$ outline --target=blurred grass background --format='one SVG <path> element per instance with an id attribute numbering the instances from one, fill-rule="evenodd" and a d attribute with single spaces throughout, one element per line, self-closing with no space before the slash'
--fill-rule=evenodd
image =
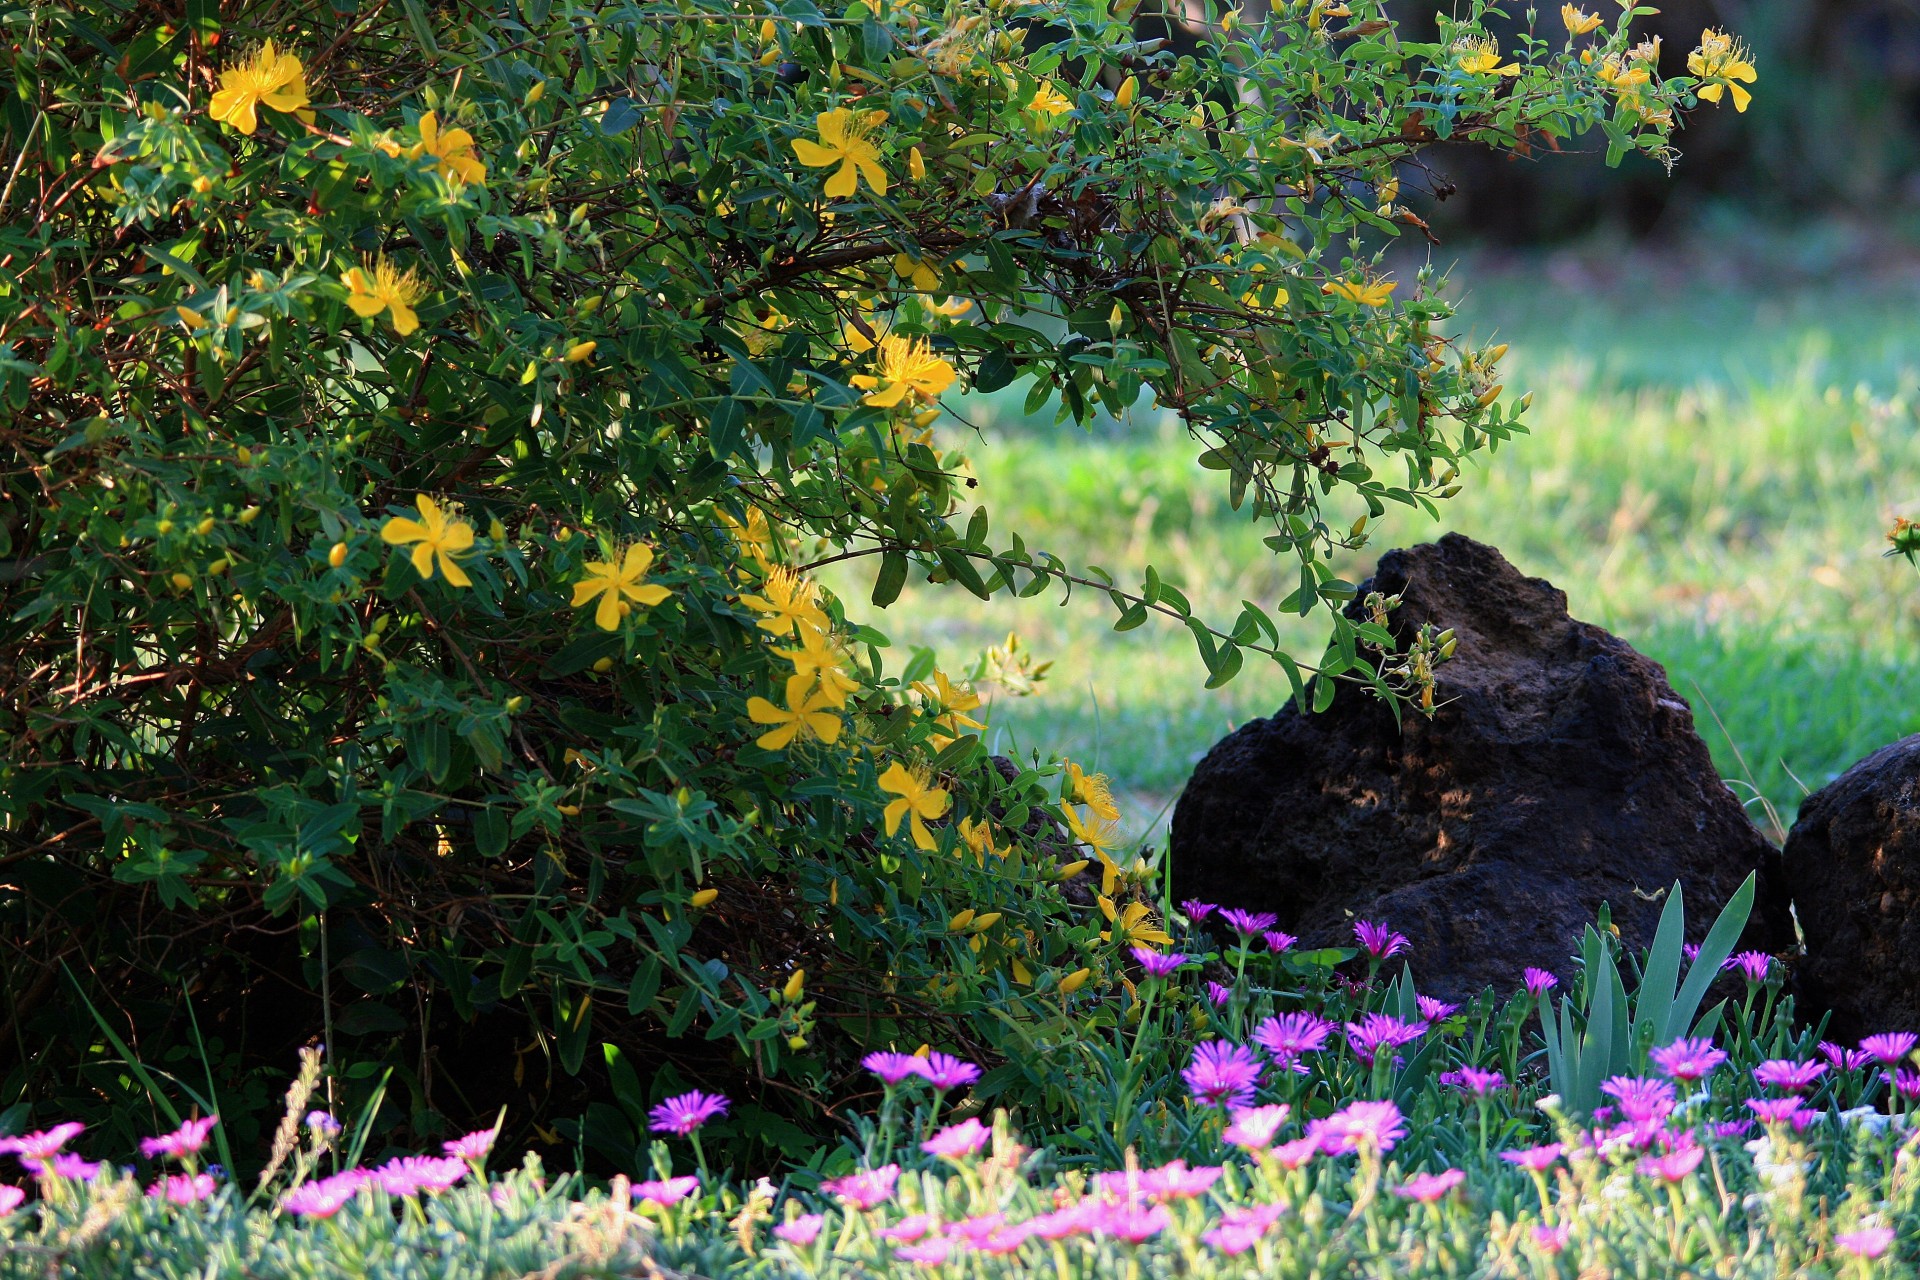
<path id="1" fill-rule="evenodd" d="M 1470 252 L 1458 260 L 1460 331 L 1509 342 L 1507 391 L 1534 391 L 1529 434 L 1463 473 L 1466 487 L 1435 523 L 1419 512 L 1392 510 L 1343 575 L 1358 582 L 1381 551 L 1457 530 L 1497 546 L 1522 570 L 1566 590 L 1573 615 L 1606 626 L 1664 664 L 1727 777 L 1763 828 L 1791 823 L 1801 798 L 1872 749 L 1920 728 L 1912 654 L 1920 623 L 1920 574 L 1881 555 L 1892 515 L 1920 516 L 1920 322 L 1912 303 L 1920 269 L 1902 252 L 1829 225 L 1654 249 L 1600 243 L 1529 253 Z M 1281 672 L 1255 660 L 1227 687 L 1211 692 L 1185 629 L 1155 620 L 1128 634 L 1111 632 L 1112 607 L 1092 593 L 983 603 L 957 589 L 916 586 L 874 622 L 904 646 L 932 645 L 952 671 L 1010 631 L 1055 664 L 1040 696 L 994 700 L 988 739 L 998 752 L 1063 751 L 1112 775 L 1134 833 L 1154 836 L 1197 758 L 1235 725 L 1278 709 L 1288 694 Z M 1260 544 L 1261 529 L 1226 507 L 1223 479 L 1194 465 L 1195 448 L 1172 421 L 1150 411 L 1088 430 L 1023 417 L 1016 392 L 959 399 L 942 433 L 968 450 L 997 531 L 1137 582 L 1149 562 L 1216 622 L 1229 623 L 1244 597 L 1271 608 L 1293 587 L 1293 572 Z M 863 615 L 870 582 L 852 567 L 827 581 Z M 1312 659 L 1324 641 L 1325 620 L 1295 624 L 1294 652 Z"/>

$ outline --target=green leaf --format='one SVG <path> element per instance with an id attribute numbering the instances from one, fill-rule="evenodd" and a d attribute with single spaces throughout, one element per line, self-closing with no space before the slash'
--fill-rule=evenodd
<path id="1" fill-rule="evenodd" d="M 906 582 L 909 564 L 907 556 L 902 551 L 890 550 L 883 554 L 872 594 L 872 603 L 878 608 L 886 608 L 898 599 Z"/>

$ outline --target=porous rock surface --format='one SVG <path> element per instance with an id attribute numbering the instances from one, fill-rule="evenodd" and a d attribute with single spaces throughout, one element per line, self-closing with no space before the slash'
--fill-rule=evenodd
<path id="1" fill-rule="evenodd" d="M 1174 810 L 1170 848 L 1174 895 L 1271 912 L 1306 945 L 1351 945 L 1354 918 L 1383 920 L 1410 936 L 1416 981 L 1423 992 L 1459 1000 L 1491 984 L 1504 991 L 1519 984 L 1528 965 L 1566 975 L 1582 932 L 1604 900 L 1629 948 L 1649 944 L 1668 885 L 1683 882 L 1690 939 L 1697 941 L 1749 872 L 1762 871 L 1761 893 L 1746 943 L 1776 950 L 1790 937 L 1774 852 L 1720 777 L 1662 668 L 1604 629 L 1570 618 L 1564 593 L 1542 579 L 1523 577 L 1493 548 L 1451 533 L 1436 543 L 1386 553 L 1351 609 L 1371 590 L 1404 597 L 1390 627 L 1403 646 L 1424 622 L 1456 631 L 1458 650 L 1437 672 L 1438 713 L 1429 721 L 1410 711 L 1399 726 L 1381 702 L 1348 686 L 1321 715 L 1303 715 L 1292 705 L 1234 731 L 1202 759 Z"/>
<path id="2" fill-rule="evenodd" d="M 1807 949 L 1794 974 L 1799 1006 L 1804 1013 L 1833 1012 L 1828 1037 L 1847 1041 L 1880 1031 L 1920 1029 L 1920 734 L 1879 749 L 1804 802 L 1783 850 L 1783 877 L 1798 914 Z"/>

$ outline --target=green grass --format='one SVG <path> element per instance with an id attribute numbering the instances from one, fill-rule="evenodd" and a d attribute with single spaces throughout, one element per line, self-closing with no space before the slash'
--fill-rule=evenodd
<path id="1" fill-rule="evenodd" d="M 1909 658 L 1920 615 L 1920 576 L 1881 555 L 1892 514 L 1920 515 L 1920 324 L 1899 287 L 1851 280 L 1776 286 L 1733 282 L 1717 267 L 1567 255 L 1462 263 L 1454 278 L 1473 280 L 1459 328 L 1510 342 L 1508 390 L 1532 389 L 1531 434 L 1484 461 L 1437 525 L 1418 512 L 1391 512 L 1346 576 L 1364 576 L 1376 552 L 1457 530 L 1499 546 L 1518 567 L 1562 586 L 1576 616 L 1604 625 L 1665 664 L 1675 687 L 1689 699 L 1723 774 L 1791 821 L 1801 798 L 1874 747 L 1920 729 L 1920 704 Z M 1109 631 L 1112 609 L 1092 594 L 984 604 L 952 589 L 917 588 L 877 621 L 898 643 L 935 645 L 951 666 L 1012 630 L 1056 665 L 1043 695 L 996 704 L 990 724 L 998 749 L 1060 749 L 1108 771 L 1129 798 L 1136 831 L 1172 802 L 1197 757 L 1234 725 L 1278 708 L 1288 689 L 1277 669 L 1252 664 L 1227 688 L 1211 692 L 1185 630 L 1153 623 L 1125 635 Z M 1150 562 L 1215 619 L 1229 620 L 1243 597 L 1271 606 L 1292 588 L 1290 572 L 1260 544 L 1260 530 L 1228 509 L 1220 478 L 1195 466 L 1191 442 L 1153 413 L 1088 431 L 1020 419 L 1017 401 L 976 396 L 957 406 L 979 432 L 969 449 L 996 526 L 1067 557 L 1136 578 Z M 1317 653 L 1325 622 L 1296 628 L 1296 653 Z M 868 583 L 854 572 L 830 580 L 852 600 L 864 599 Z"/>

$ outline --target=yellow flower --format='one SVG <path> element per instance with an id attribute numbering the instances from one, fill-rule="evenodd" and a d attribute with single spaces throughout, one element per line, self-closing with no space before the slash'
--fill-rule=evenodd
<path id="1" fill-rule="evenodd" d="M 291 113 L 307 107 L 309 99 L 302 66 L 292 54 L 277 53 L 270 39 L 245 63 L 221 71 L 219 90 L 213 95 L 209 110 L 213 119 L 227 123 L 243 134 L 251 135 L 258 125 L 257 110 L 261 105 L 277 111 Z"/>
<path id="2" fill-rule="evenodd" d="M 1134 76 L 1127 76 L 1115 94 L 1114 102 L 1116 106 L 1123 109 L 1130 108 L 1135 100 L 1138 88 L 1138 79 Z"/>
<path id="3" fill-rule="evenodd" d="M 1060 982 L 1057 989 L 1063 995 L 1071 995 L 1082 987 L 1092 976 L 1092 969 L 1083 967 L 1065 976 Z"/>
<path id="4" fill-rule="evenodd" d="M 416 496 L 416 505 L 421 517 L 418 521 L 404 517 L 391 517 L 382 525 L 381 536 L 386 544 L 398 546 L 412 545 L 411 563 L 422 580 L 431 580 L 436 566 L 449 585 L 462 588 L 471 585 L 471 580 L 452 557 L 469 549 L 475 541 L 474 528 L 462 519 L 445 512 L 430 498 L 422 494 Z"/>
<path id="5" fill-rule="evenodd" d="M 1700 45 L 1688 58 L 1688 70 L 1692 74 L 1710 82 L 1702 85 L 1697 92 L 1700 100 L 1719 103 L 1724 90 L 1730 90 L 1737 112 L 1744 113 L 1751 100 L 1752 94 L 1738 82 L 1754 83 L 1758 77 L 1749 52 L 1725 33 L 1709 28 L 1703 32 Z"/>
<path id="6" fill-rule="evenodd" d="M 828 634 L 810 626 L 803 625 L 795 629 L 801 644 L 798 649 L 775 649 L 775 653 L 794 663 L 796 675 L 820 681 L 820 693 L 830 699 L 833 706 L 842 707 L 859 685 L 843 671 L 844 656 L 833 644 Z"/>
<path id="7" fill-rule="evenodd" d="M 372 266 L 352 268 L 340 278 L 350 291 L 347 303 L 357 316 L 372 318 L 388 310 L 396 333 L 404 337 L 418 329 L 418 318 L 414 308 L 428 290 L 412 268 L 403 274 L 383 256 Z"/>
<path id="8" fill-rule="evenodd" d="M 1051 81 L 1041 81 L 1026 108 L 1047 117 L 1050 123 L 1055 117 L 1069 113 L 1074 109 L 1073 103 L 1057 89 Z"/>
<path id="9" fill-rule="evenodd" d="M 909 154 L 909 174 L 916 181 L 924 180 L 927 172 L 924 157 L 918 146 L 910 148 Z"/>
<path id="10" fill-rule="evenodd" d="M 919 291 L 931 292 L 939 287 L 940 275 L 934 264 L 903 252 L 897 254 L 893 260 L 893 270 L 897 276 L 910 280 Z"/>
<path id="11" fill-rule="evenodd" d="M 1521 69 L 1517 64 L 1500 65 L 1502 56 L 1495 41 L 1490 36 L 1462 37 L 1454 43 L 1453 49 L 1456 65 L 1469 74 L 1492 74 L 1506 76 L 1518 75 Z"/>
<path id="12" fill-rule="evenodd" d="M 1117 822 L 1120 815 L 1111 793 L 1110 780 L 1102 773 L 1087 774 L 1076 764 L 1069 761 L 1067 765 L 1071 796 L 1089 807 L 1092 812 L 1100 818 L 1110 822 Z"/>
<path id="13" fill-rule="evenodd" d="M 579 608 L 599 598 L 594 621 L 603 630 L 614 631 L 631 608 L 630 602 L 648 607 L 659 604 L 672 594 L 668 589 L 644 581 L 654 559 L 653 549 L 641 542 L 627 548 L 623 558 L 615 556 L 617 561 L 588 561 L 585 566 L 587 577 L 575 583 L 572 607 Z"/>
<path id="14" fill-rule="evenodd" d="M 840 718 L 830 710 L 832 704 L 819 691 L 809 694 L 808 687 L 812 682 L 805 676 L 796 675 L 787 681 L 785 690 L 786 708 L 778 707 L 767 699 L 756 696 L 747 701 L 748 716 L 754 723 L 775 726 L 756 740 L 756 745 L 768 750 L 782 750 L 797 738 L 816 737 L 828 744 L 836 742 L 843 725 Z"/>
<path id="15" fill-rule="evenodd" d="M 1650 73 L 1646 67 L 1627 64 L 1610 54 L 1602 62 L 1596 73 L 1599 80 L 1618 91 L 1625 92 L 1649 83 Z"/>
<path id="16" fill-rule="evenodd" d="M 971 687 L 954 685 L 945 673 L 936 668 L 931 687 L 925 681 L 915 681 L 913 688 L 925 702 L 937 707 L 939 711 L 936 721 L 957 733 L 961 726 L 984 730 L 984 725 L 962 714 L 980 707 L 983 701 Z"/>
<path id="17" fill-rule="evenodd" d="M 938 819 L 947 812 L 951 799 L 947 789 L 932 786 L 926 776 L 918 771 L 910 771 L 896 760 L 878 780 L 881 789 L 898 797 L 886 806 L 883 817 L 886 835 L 893 836 L 898 830 L 903 818 L 910 818 L 911 837 L 918 848 L 931 851 L 938 845 L 924 824 L 928 820 Z"/>
<path id="18" fill-rule="evenodd" d="M 1117 910 L 1114 901 L 1109 897 L 1103 895 L 1097 900 L 1101 911 L 1112 927 L 1099 935 L 1103 941 L 1111 940 L 1116 933 L 1121 944 L 1133 946 L 1171 945 L 1172 937 L 1154 924 L 1150 909 L 1146 904 L 1137 902 L 1128 904 L 1123 910 Z"/>
<path id="19" fill-rule="evenodd" d="M 435 158 L 434 170 L 456 184 L 485 182 L 486 165 L 474 153 L 474 138 L 465 128 L 441 129 L 435 112 L 428 111 L 418 121 L 421 142 L 410 151 L 410 158 L 419 158 L 425 154 Z"/>
<path id="20" fill-rule="evenodd" d="M 798 576 L 792 569 L 783 567 L 773 571 L 764 582 L 761 595 L 741 595 L 740 602 L 756 612 L 765 615 L 758 620 L 758 627 L 775 635 L 793 634 L 796 627 L 809 627 L 823 633 L 831 630 L 831 622 L 816 601 L 817 585 L 810 580 Z"/>
<path id="21" fill-rule="evenodd" d="M 819 142 L 808 139 L 794 139 L 792 146 L 798 159 L 809 167 L 841 166 L 825 181 L 824 192 L 829 198 L 845 198 L 855 195 L 859 177 L 864 177 L 876 195 L 884 196 L 888 188 L 887 174 L 880 164 L 880 150 L 868 135 L 889 117 L 886 111 L 855 112 L 845 107 L 817 114 Z"/>
<path id="22" fill-rule="evenodd" d="M 708 888 L 697 891 L 690 897 L 689 902 L 692 907 L 703 908 L 713 903 L 719 895 L 719 890 L 715 888 Z"/>
<path id="23" fill-rule="evenodd" d="M 569 346 L 566 351 L 564 357 L 566 363 L 574 364 L 590 360 L 597 348 L 597 340 L 586 340 Z"/>
<path id="24" fill-rule="evenodd" d="M 1090 809 L 1085 817 L 1074 805 L 1062 805 L 1062 812 L 1075 839 L 1091 848 L 1102 867 L 1102 893 L 1111 894 L 1121 869 L 1108 852 L 1120 844 L 1122 837 L 1115 820 L 1103 818 Z"/>
<path id="25" fill-rule="evenodd" d="M 950 364 L 932 354 L 926 338 L 913 340 L 890 334 L 882 338 L 877 348 L 878 375 L 856 375 L 851 380 L 856 387 L 869 392 L 862 402 L 874 407 L 893 407 L 911 395 L 924 402 L 933 400 L 956 380 L 957 373 Z"/>
<path id="26" fill-rule="evenodd" d="M 936 303 L 926 303 L 929 312 L 945 318 L 957 318 L 970 310 L 973 304 L 968 298 L 950 297 Z"/>
<path id="27" fill-rule="evenodd" d="M 1321 290 L 1323 294 L 1340 297 L 1364 306 L 1379 307 L 1386 303 L 1397 286 L 1395 282 L 1352 282 L 1341 280 L 1324 283 Z"/>
<path id="28" fill-rule="evenodd" d="M 970 818 L 962 818 L 956 826 L 966 848 L 974 854 L 977 864 L 984 866 L 987 854 L 991 854 L 997 858 L 1004 858 L 1007 853 L 996 845 L 991 824 L 987 822 L 976 822 Z"/>
<path id="29" fill-rule="evenodd" d="M 1600 15 L 1589 14 L 1570 3 L 1563 5 L 1561 12 L 1563 23 L 1571 36 L 1576 37 L 1590 33 L 1602 25 L 1603 19 Z"/>

